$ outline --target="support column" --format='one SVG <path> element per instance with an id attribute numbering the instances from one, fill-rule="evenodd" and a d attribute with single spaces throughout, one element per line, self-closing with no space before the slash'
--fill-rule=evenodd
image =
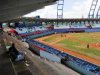
<path id="1" fill-rule="evenodd" d="M 8 27 L 12 27 L 10 25 L 10 22 L 7 22 Z"/>
<path id="2" fill-rule="evenodd" d="M 47 22 L 45 22 L 46 24 L 47 26 Z"/>
<path id="3" fill-rule="evenodd" d="M 0 30 L 2 27 L 2 23 L 0 23 Z"/>
<path id="4" fill-rule="evenodd" d="M 3 30 L 2 23 L 0 23 L 0 32 L 1 34 Z"/>

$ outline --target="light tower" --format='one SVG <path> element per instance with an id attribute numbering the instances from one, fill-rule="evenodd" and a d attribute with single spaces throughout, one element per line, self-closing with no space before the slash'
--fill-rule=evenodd
<path id="1" fill-rule="evenodd" d="M 100 18 L 100 6 L 99 6 L 96 16 L 96 18 Z"/>
<path id="2" fill-rule="evenodd" d="M 64 0 L 58 0 L 57 3 L 57 19 L 63 19 L 63 10 L 64 4 Z M 58 22 L 57 20 L 57 24 L 58 26 Z"/>
<path id="3" fill-rule="evenodd" d="M 88 18 L 94 18 L 94 14 L 98 1 L 99 0 L 93 0 L 91 5 L 90 10 L 88 16 Z"/>
<path id="4" fill-rule="evenodd" d="M 64 0 L 58 0 L 57 3 L 57 19 L 62 19 L 63 17 L 63 12 Z"/>

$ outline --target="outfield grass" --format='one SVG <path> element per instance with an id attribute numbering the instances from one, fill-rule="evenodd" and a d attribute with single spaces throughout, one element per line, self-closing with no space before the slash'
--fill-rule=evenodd
<path id="1" fill-rule="evenodd" d="M 69 34 L 80 40 L 81 41 L 83 41 L 89 43 L 100 43 L 100 33 L 75 33 L 77 34 L 73 33 L 71 34 Z"/>
<path id="2" fill-rule="evenodd" d="M 81 54 L 83 54 L 90 57 L 97 59 L 99 59 L 100 61 L 100 50 L 98 50 L 94 48 L 90 48 L 88 49 L 86 44 L 81 44 L 77 42 L 74 42 L 70 40 L 66 39 L 62 40 L 59 42 L 55 44 L 57 44 L 64 48 L 77 52 Z"/>
<path id="3" fill-rule="evenodd" d="M 87 48 L 87 44 L 90 43 L 88 44 L 93 44 L 100 43 L 100 33 L 72 33 L 68 34 L 65 35 L 69 36 L 74 37 L 70 39 L 71 38 L 67 38 L 67 37 L 62 40 L 59 41 L 54 44 L 54 45 L 58 45 L 64 48 L 77 52 L 81 54 L 83 54 L 90 57 L 94 58 L 98 60 L 100 60 L 100 47 L 98 48 L 93 47 Z M 61 36 L 60 36 L 54 35 L 56 36 L 49 37 L 45 39 L 44 40 L 44 41 L 49 43 L 54 42 L 55 42 L 55 40 L 61 39 Z M 82 42 L 84 43 L 81 43 Z"/>

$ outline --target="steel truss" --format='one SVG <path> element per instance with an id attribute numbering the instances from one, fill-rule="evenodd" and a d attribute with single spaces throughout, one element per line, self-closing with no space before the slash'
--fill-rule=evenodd
<path id="1" fill-rule="evenodd" d="M 100 18 L 100 6 L 99 6 L 96 16 L 96 18 Z"/>
<path id="2" fill-rule="evenodd" d="M 57 19 L 63 19 L 63 12 L 64 0 L 58 0 L 57 3 Z"/>
<path id="3" fill-rule="evenodd" d="M 93 0 L 91 5 L 90 10 L 88 16 L 88 18 L 94 18 L 94 14 L 98 1 L 99 0 Z"/>

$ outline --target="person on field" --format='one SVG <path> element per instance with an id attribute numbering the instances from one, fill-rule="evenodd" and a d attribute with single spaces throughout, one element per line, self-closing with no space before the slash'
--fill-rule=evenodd
<path id="1" fill-rule="evenodd" d="M 87 45 L 87 48 L 89 48 L 89 42 Z"/>
<path id="2" fill-rule="evenodd" d="M 63 37 L 63 34 L 61 34 L 61 37 Z"/>
<path id="3" fill-rule="evenodd" d="M 66 38 L 66 33 L 65 36 Z"/>

